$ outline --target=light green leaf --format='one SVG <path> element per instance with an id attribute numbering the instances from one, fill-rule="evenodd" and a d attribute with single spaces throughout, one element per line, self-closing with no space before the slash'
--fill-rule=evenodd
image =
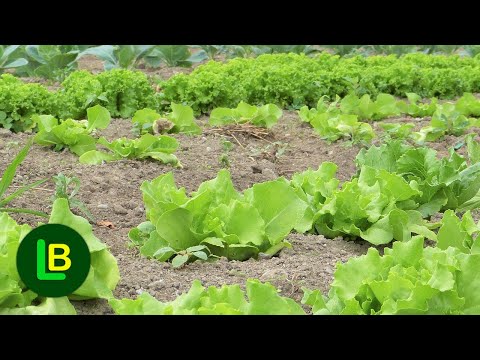
<path id="1" fill-rule="evenodd" d="M 88 124 L 87 129 L 90 132 L 95 129 L 106 129 L 110 123 L 111 119 L 109 111 L 105 108 L 99 105 L 95 105 L 95 106 L 88 108 L 87 111 Z"/>

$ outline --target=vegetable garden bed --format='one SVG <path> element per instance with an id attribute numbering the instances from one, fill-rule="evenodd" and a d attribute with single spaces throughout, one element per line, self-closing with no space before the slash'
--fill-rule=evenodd
<path id="1" fill-rule="evenodd" d="M 195 110 L 214 110 L 210 116 L 198 115 L 194 123 L 192 110 L 185 105 L 165 106 L 163 95 L 149 86 L 145 75 L 119 71 L 101 74 L 96 97 L 91 100 L 87 90 L 78 94 L 74 85 L 59 103 L 53 91 L 19 85 L 7 76 L 5 86 L 13 94 L 39 91 L 41 101 L 34 100 L 20 117 L 14 105 L 3 120 L 16 131 L 38 128 L 40 133 L 14 132 L 0 128 L 0 170 L 5 169 L 24 145 L 34 138 L 36 142 L 15 173 L 11 191 L 60 173 L 80 179 L 77 204 L 84 203 L 91 214 L 85 215 L 84 208 L 71 206 L 73 212 L 91 220 L 94 235 L 106 244 L 118 263 L 120 279 L 113 293 L 114 298 L 135 300 L 70 300 L 79 314 L 191 312 L 183 307 L 181 293 L 202 303 L 201 313 L 302 313 L 301 299 L 319 313 L 398 312 L 478 312 L 479 297 L 470 278 L 479 260 L 480 240 L 475 237 L 480 229 L 464 211 L 470 209 L 474 221 L 478 223 L 480 150 L 478 145 L 480 105 L 476 95 L 466 94 L 454 106 L 434 99 L 428 104 L 418 103 L 419 97 L 410 93 L 408 104 L 386 94 L 376 97 L 383 88 L 374 88 L 369 95 L 337 98 L 338 105 L 314 101 L 299 97 L 285 95 L 280 104 L 300 110 L 282 110 L 272 104 L 259 107 L 233 101 L 236 95 L 222 103 L 207 97 L 201 107 L 176 85 L 192 81 L 190 88 L 202 93 L 201 77 L 220 64 L 211 64 L 188 77 L 182 75 L 162 83 L 174 101 L 189 101 Z M 35 209 L 50 215 L 55 183 L 51 180 L 13 200 L 8 207 Z M 439 58 L 437 67 L 450 67 L 464 75 L 463 65 L 471 66 L 479 77 L 478 59 L 457 60 Z M 37 225 L 38 217 L 15 213 L 9 215 L 20 224 Z M 451 97 L 479 87 L 473 80 L 444 95 Z M 43 105 L 59 118 L 29 116 Z M 248 69 L 255 60 L 234 60 L 230 66 Z M 129 81 L 139 84 L 136 95 L 128 98 Z M 205 287 L 237 284 L 241 287 L 204 290 L 196 280 Z M 214 299 L 224 300 L 227 293 L 232 304 L 216 307 Z M 425 145 L 420 149 L 400 146 L 400 141 Z M 365 60 L 385 65 L 396 60 L 391 58 Z M 409 57 L 428 65 L 432 59 L 421 55 Z M 108 288 L 116 281 L 116 266 L 110 260 L 112 274 Z M 349 71 L 353 61 L 343 61 L 338 71 Z M 260 306 L 263 297 L 276 304 L 271 309 Z M 448 81 L 430 94 L 441 94 L 449 88 Z M 406 289 L 412 293 L 408 300 L 395 297 Z M 269 66 L 275 63 L 275 56 L 259 59 Z M 360 71 L 366 64 L 358 59 L 352 71 Z M 396 66 L 410 70 L 411 62 L 402 60 Z M 274 284 L 282 298 L 270 287 L 248 279 Z M 309 58 L 290 55 L 312 66 L 316 66 Z M 87 83 L 98 81 L 86 73 L 75 73 L 87 78 Z M 305 289 L 320 290 L 331 301 Z M 447 80 L 456 77 L 447 71 L 439 71 Z M 460 211 L 464 221 L 457 220 L 452 210 Z M 82 122 L 60 117 L 64 115 L 87 120 Z M 241 290 L 247 293 L 249 301 L 242 300 Z M 386 70 L 382 74 L 389 80 L 392 74 Z M 109 120 L 110 114 L 126 118 Z M 323 56 L 334 64 L 339 59 Z M 303 309 L 312 313 L 312 308 L 303 304 Z"/>

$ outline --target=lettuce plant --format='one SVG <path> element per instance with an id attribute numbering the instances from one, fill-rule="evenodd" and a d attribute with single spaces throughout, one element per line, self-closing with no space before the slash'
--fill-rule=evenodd
<path id="1" fill-rule="evenodd" d="M 385 248 L 384 255 L 380 255 L 377 249 L 371 247 L 366 255 L 352 258 L 345 264 L 338 263 L 328 296 L 323 296 L 319 290 L 312 291 L 304 288 L 305 295 L 302 302 L 312 307 L 313 314 L 480 314 L 480 286 L 478 278 L 478 269 L 480 265 L 480 243 L 478 235 L 480 228 L 473 220 L 470 212 L 466 212 L 461 221 L 450 209 L 444 214 L 438 234 L 437 247 L 425 247 L 423 236 L 416 236 L 406 242 L 395 242 L 391 248 Z"/>
<path id="2" fill-rule="evenodd" d="M 216 108 L 212 110 L 209 120 L 209 124 L 213 126 L 220 126 L 230 124 L 237 124 L 250 123 L 253 125 L 261 127 L 270 128 L 276 123 L 282 115 L 282 110 L 273 104 L 269 104 L 259 107 L 250 105 L 242 101 L 238 105 L 235 109 L 225 108 Z"/>
<path id="3" fill-rule="evenodd" d="M 256 258 L 260 252 L 273 255 L 289 244 L 283 240 L 294 228 L 303 232 L 307 230 L 302 220 L 307 206 L 283 178 L 273 181 L 257 184 L 241 193 L 234 189 L 228 170 L 221 170 L 216 178 L 202 183 L 197 190 L 188 196 L 183 188 L 176 187 L 172 173 L 164 174 L 151 181 L 145 181 L 141 187 L 146 210 L 147 221 L 130 231 L 129 237 L 134 244 L 140 247 L 140 251 L 143 255 L 163 261 L 171 260 L 175 266 L 196 259 L 215 258 L 223 256 L 231 260 L 245 260 L 251 257 Z"/>
<path id="4" fill-rule="evenodd" d="M 177 166 L 181 166 L 173 153 L 178 147 L 178 141 L 174 138 L 167 136 L 154 136 L 150 134 L 145 134 L 139 138 L 132 140 L 125 137 L 109 142 L 102 136 L 97 143 L 103 146 L 109 150 L 108 152 L 100 151 L 92 149 L 83 153 L 79 159 L 80 163 L 93 165 L 105 162 L 114 161 L 124 159 L 140 159 L 151 158 L 166 164 L 171 164 Z"/>
<path id="5" fill-rule="evenodd" d="M 96 139 L 91 136 L 92 132 L 97 129 L 105 129 L 109 124 L 111 120 L 108 110 L 98 105 L 87 109 L 87 120 L 79 121 L 69 119 L 60 122 L 51 115 L 36 115 L 32 117 L 39 130 L 33 139 L 37 144 L 45 146 L 53 146 L 55 151 L 59 151 L 65 148 L 67 148 L 76 155 L 80 156 L 86 152 L 91 150 L 95 150 Z"/>
<path id="6" fill-rule="evenodd" d="M 177 133 L 184 133 L 192 135 L 201 133 L 201 128 L 196 124 L 194 114 L 191 107 L 180 104 L 173 103 L 170 105 L 172 111 L 162 116 L 152 109 L 147 108 L 136 111 L 132 119 L 134 133 L 139 134 L 151 133 L 154 134 Z"/>

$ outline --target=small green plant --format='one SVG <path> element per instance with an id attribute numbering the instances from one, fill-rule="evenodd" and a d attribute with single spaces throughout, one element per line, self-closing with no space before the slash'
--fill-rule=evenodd
<path id="1" fill-rule="evenodd" d="M 15 213 L 25 213 L 45 217 L 49 216 L 43 212 L 22 208 L 10 208 L 6 207 L 9 203 L 27 191 L 40 185 L 49 179 L 45 179 L 39 180 L 31 184 L 23 186 L 19 188 L 8 196 L 5 195 L 12 182 L 16 172 L 17 167 L 20 165 L 25 158 L 33 142 L 30 140 L 17 155 L 4 172 L 0 180 L 0 212 Z"/>
<path id="2" fill-rule="evenodd" d="M 154 258 L 155 257 L 161 254 L 164 255 L 167 253 L 171 252 L 170 255 L 177 254 L 172 260 L 172 267 L 177 268 L 189 262 L 194 262 L 197 258 L 202 260 L 207 261 L 211 253 L 206 245 L 199 245 L 190 247 L 185 250 L 177 252 L 171 248 L 168 247 L 160 249 L 154 254 Z M 213 260 L 216 257 L 212 257 Z"/>
<path id="3" fill-rule="evenodd" d="M 219 161 L 223 169 L 224 168 L 229 168 L 230 166 L 229 155 L 228 157 L 229 152 L 233 149 L 233 143 L 230 142 L 230 141 L 223 139 L 222 142 L 222 149 L 223 151 L 221 155 L 220 156 Z"/>
<path id="4" fill-rule="evenodd" d="M 161 115 L 154 110 L 147 108 L 136 111 L 132 119 L 133 128 L 132 131 L 136 136 L 142 135 L 148 133 L 156 135 L 171 133 L 184 133 L 190 135 L 194 135 L 201 134 L 202 130 L 197 124 L 195 120 L 194 113 L 191 107 L 180 104 L 171 103 L 170 105 L 172 112 Z"/>
<path id="5" fill-rule="evenodd" d="M 55 184 L 55 193 L 52 197 L 52 201 L 61 198 L 67 199 L 69 204 L 70 209 L 76 208 L 92 222 L 96 222 L 94 217 L 83 202 L 76 197 L 80 189 L 80 179 L 76 177 L 70 177 L 66 176 L 62 173 L 60 173 L 53 177 Z"/>
<path id="6" fill-rule="evenodd" d="M 87 109 L 87 120 L 78 121 L 70 119 L 60 121 L 50 115 L 33 115 L 32 119 L 36 125 L 39 131 L 34 137 L 34 141 L 39 145 L 53 147 L 55 151 L 60 151 L 67 147 L 73 153 L 79 156 L 85 153 L 96 149 L 95 145 L 96 141 L 92 134 L 97 129 L 106 129 L 111 121 L 110 112 L 106 109 L 99 105 Z"/>
<path id="7" fill-rule="evenodd" d="M 381 123 L 379 124 L 384 131 L 383 137 L 386 139 L 399 139 L 404 140 L 409 138 L 413 129 L 415 125 L 412 123 Z"/>
<path id="8" fill-rule="evenodd" d="M 418 132 L 413 133 L 413 137 L 418 143 L 422 144 L 427 141 L 435 141 L 447 135 L 462 136 L 468 128 L 474 126 L 478 127 L 479 121 L 474 118 L 468 118 L 459 111 L 454 104 L 448 103 L 437 106 L 437 109 L 433 115 L 429 125 L 423 128 Z"/>

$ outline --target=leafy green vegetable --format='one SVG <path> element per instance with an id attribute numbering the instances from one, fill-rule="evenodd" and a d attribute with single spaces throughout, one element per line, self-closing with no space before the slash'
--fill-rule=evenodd
<path id="1" fill-rule="evenodd" d="M 87 118 L 88 122 L 87 131 L 90 132 L 97 129 L 106 129 L 110 123 L 111 120 L 109 111 L 100 105 L 96 105 L 87 109 Z"/>
<path id="2" fill-rule="evenodd" d="M 60 122 L 51 115 L 35 115 L 31 117 L 38 127 L 39 131 L 33 139 L 37 144 L 45 146 L 53 146 L 55 151 L 59 151 L 67 147 L 72 152 L 79 156 L 87 152 L 95 149 L 95 139 L 89 134 L 97 128 L 105 129 L 110 122 L 110 115 L 107 109 L 97 105 L 87 110 L 88 121 L 77 121 L 70 119 Z"/>
<path id="3" fill-rule="evenodd" d="M 324 112 L 322 113 L 317 111 L 309 113 L 307 108 L 303 107 L 299 112 L 301 119 L 306 122 L 309 122 L 317 133 L 324 139 L 330 142 L 336 141 L 341 138 L 348 138 L 352 144 L 361 142 L 369 143 L 375 137 L 375 133 L 370 125 L 366 123 L 358 121 L 357 115 L 336 114 L 333 112 Z"/>
<path id="4" fill-rule="evenodd" d="M 421 129 L 420 132 L 414 133 L 415 139 L 418 143 L 423 143 L 426 141 L 434 141 L 448 134 L 459 136 L 463 134 L 468 127 L 476 124 L 476 120 L 471 120 L 457 111 L 455 104 L 446 103 L 441 105 L 437 105 L 437 109 L 433 115 L 429 126 Z"/>
<path id="5" fill-rule="evenodd" d="M 323 296 L 318 290 L 312 291 L 306 289 L 302 302 L 313 307 L 314 314 L 480 314 L 480 285 L 477 272 L 480 261 L 477 238 L 473 239 L 471 235 L 479 231 L 478 225 L 474 224 L 469 213 L 465 214 L 462 222 L 450 211 L 445 214 L 438 236 L 439 240 L 438 247 L 424 247 L 424 239 L 420 236 L 415 236 L 410 241 L 394 243 L 392 248 L 385 248 L 385 253 L 382 257 L 376 249 L 370 248 L 367 254 L 350 260 L 344 264 L 338 263 L 328 297 Z"/>
<path id="6" fill-rule="evenodd" d="M 103 72 L 96 76 L 102 87 L 103 93 L 107 101 L 105 106 L 113 117 L 130 118 L 139 109 L 150 107 L 156 107 L 156 100 L 154 96 L 154 89 L 150 84 L 145 74 L 139 71 L 132 71 L 121 69 L 114 69 L 109 71 Z"/>
<path id="7" fill-rule="evenodd" d="M 403 145 L 398 141 L 393 141 L 379 147 L 373 146 L 369 150 L 362 149 L 356 157 L 357 167 L 368 166 L 379 170 L 384 169 L 398 174 L 413 188 L 419 192 L 412 199 L 417 205 L 415 207 L 425 218 L 439 211 L 444 211 L 448 209 L 467 210 L 480 206 L 480 165 L 472 160 L 472 165 L 468 166 L 466 159 L 451 149 L 449 157 L 438 159 L 435 150 L 425 147 L 415 148 L 411 146 Z"/>
<path id="8" fill-rule="evenodd" d="M 294 300 L 278 295 L 277 290 L 270 283 L 263 283 L 254 279 L 248 279 L 246 285 L 246 297 L 239 285 L 224 285 L 219 288 L 212 286 L 205 289 L 198 280 L 194 281 L 189 291 L 181 295 L 171 302 L 162 303 L 144 291 L 136 300 L 126 299 L 111 299 L 109 302 L 116 314 L 125 315 L 177 315 L 181 314 L 198 315 L 305 315 L 304 310 Z"/>
<path id="9" fill-rule="evenodd" d="M 387 136 L 394 139 L 401 139 L 403 140 L 408 138 L 411 136 L 411 132 L 415 125 L 412 123 L 383 123 L 379 124 L 384 130 Z"/>
<path id="10" fill-rule="evenodd" d="M 190 74 L 177 74 L 160 84 L 163 93 L 162 97 L 166 104 L 172 102 L 189 104 L 195 112 L 207 113 L 216 107 L 234 108 L 241 100 L 251 104 L 276 104 L 282 108 L 290 106 L 299 108 L 304 105 L 314 107 L 319 98 L 324 95 L 331 99 L 338 95 L 343 97 L 354 91 L 359 98 L 367 94 L 374 100 L 381 93 L 400 97 L 404 97 L 406 93 L 416 93 L 421 98 L 453 98 L 466 92 L 475 93 L 479 92 L 480 64 L 476 58 L 419 54 L 409 54 L 399 57 L 393 55 L 364 57 L 360 55 L 348 58 L 322 53 L 309 57 L 304 54 L 264 54 L 254 58 L 249 57 L 255 50 L 251 47 L 232 46 L 232 50 L 242 57 L 225 62 L 208 62 L 199 66 Z M 411 116 L 430 116 L 429 104 L 404 104 Z M 384 98 L 380 107 L 387 114 L 392 114 L 393 104 L 391 99 Z M 352 86 L 352 79 L 357 79 L 356 86 Z M 425 115 L 412 115 L 423 111 Z"/>
<path id="11" fill-rule="evenodd" d="M 79 51 L 75 46 L 69 45 L 28 45 L 24 47 L 25 55 L 28 59 L 28 63 L 18 69 L 17 74 L 22 75 L 43 77 L 44 78 L 56 80 L 62 80 L 69 73 L 77 68 L 77 62 L 76 62 Z"/>
<path id="12" fill-rule="evenodd" d="M 248 122 L 256 126 L 270 128 L 275 124 L 282 115 L 282 110 L 273 104 L 269 104 L 259 107 L 250 105 L 242 101 L 238 105 L 235 109 L 223 108 L 217 108 L 213 109 L 210 115 L 209 124 L 213 126 L 220 126 L 230 124 L 240 124 Z"/>
<path id="13" fill-rule="evenodd" d="M 480 162 L 480 146 L 479 142 L 475 140 L 475 134 L 471 134 L 466 137 L 468 155 L 471 162 L 473 164 Z"/>
<path id="14" fill-rule="evenodd" d="M 38 113 L 51 113 L 55 105 L 55 100 L 53 94 L 49 92 L 46 88 L 38 84 L 26 84 L 9 74 L 4 74 L 0 76 L 0 126 L 15 132 L 32 130 L 36 126 L 31 119 L 32 115 Z"/>
<path id="15" fill-rule="evenodd" d="M 132 118 L 132 122 L 134 125 L 134 132 L 139 134 L 150 133 L 159 134 L 172 133 L 201 134 L 201 128 L 196 123 L 192 108 L 184 105 L 172 103 L 171 106 L 172 112 L 164 115 L 164 118 L 154 110 L 148 108 L 137 111 Z"/>
<path id="16" fill-rule="evenodd" d="M 28 61 L 24 58 L 20 57 L 19 59 L 15 54 L 20 45 L 12 45 L 6 46 L 0 45 L 0 73 L 7 69 L 13 69 L 28 64 Z"/>
<path id="17" fill-rule="evenodd" d="M 360 171 L 359 179 L 354 179 L 343 184 L 341 189 L 333 191 L 313 217 L 315 228 L 318 233 L 332 238 L 341 235 L 347 235 L 355 237 L 360 237 L 376 245 L 388 243 L 393 240 L 409 240 L 412 232 L 424 234 L 428 234 L 433 237 L 425 226 L 420 213 L 412 209 L 411 201 L 414 196 L 419 194 L 419 191 L 412 187 L 398 175 L 382 170 L 377 170 L 364 165 Z M 318 203 L 313 205 L 318 207 Z"/>
<path id="18" fill-rule="evenodd" d="M 145 58 L 145 62 L 149 65 L 153 67 L 159 67 L 163 63 L 170 67 L 178 66 L 185 67 L 190 67 L 192 63 L 190 58 L 191 54 L 187 46 L 185 45 L 157 45 L 151 50 Z"/>
<path id="19" fill-rule="evenodd" d="M 131 69 L 137 66 L 139 62 L 149 54 L 154 47 L 151 45 L 102 45 L 86 49 L 79 54 L 79 58 L 88 55 L 93 55 L 104 61 L 104 69 L 109 70 L 117 68 Z"/>
<path id="20" fill-rule="evenodd" d="M 428 116 L 432 116 L 435 111 L 436 111 L 438 102 L 437 98 L 432 98 L 429 103 L 418 104 L 422 97 L 414 93 L 406 93 L 407 99 L 408 97 L 409 102 L 407 103 L 401 100 L 397 102 L 397 106 L 401 113 L 409 115 L 415 117 L 420 117 L 422 118 Z"/>
<path id="21" fill-rule="evenodd" d="M 202 50 L 200 50 L 190 56 L 188 60 L 195 63 L 203 61 L 208 59 L 213 60 L 214 60 L 215 56 L 222 53 L 225 53 L 227 50 L 225 45 L 194 45 L 193 48 L 198 48 Z"/>
<path id="22" fill-rule="evenodd" d="M 178 143 L 176 139 L 168 136 L 154 136 L 150 134 L 145 134 L 139 138 L 132 140 L 125 137 L 109 142 L 103 137 L 98 140 L 98 144 L 105 146 L 109 152 L 95 150 L 95 146 L 82 154 L 79 159 L 80 163 L 93 165 L 100 164 L 104 161 L 112 161 L 124 159 L 140 159 L 151 158 L 166 164 L 171 164 L 175 166 L 180 166 L 178 159 L 173 154 L 178 147 Z"/>
<path id="23" fill-rule="evenodd" d="M 56 109 L 48 113 L 64 119 L 66 118 L 81 119 L 85 118 L 87 113 L 87 109 L 95 105 L 105 105 L 108 101 L 103 92 L 102 84 L 98 81 L 97 77 L 86 71 L 83 70 L 74 72 L 71 74 L 62 82 L 61 87 L 55 94 L 55 98 L 59 103 L 58 109 Z"/>
<path id="24" fill-rule="evenodd" d="M 141 185 L 148 221 L 129 231 L 129 237 L 134 244 L 140 247 L 140 252 L 147 257 L 153 257 L 161 261 L 166 261 L 174 257 L 174 266 L 179 266 L 189 260 L 214 258 L 224 256 L 229 259 L 242 260 L 257 256 L 261 252 L 274 254 L 286 246 L 290 246 L 284 239 L 292 229 L 301 227 L 302 218 L 308 206 L 296 193 L 284 178 L 256 185 L 242 193 L 235 191 L 228 170 L 221 170 L 215 179 L 202 183 L 197 190 L 188 197 L 184 188 L 178 189 L 175 185 L 172 173 L 162 175 L 150 182 L 146 181 Z M 205 255 L 195 254 L 201 250 Z"/>
<path id="25" fill-rule="evenodd" d="M 397 103 L 394 97 L 388 94 L 378 94 L 376 101 L 371 100 L 369 95 L 366 94 L 359 98 L 354 94 L 349 94 L 340 101 L 340 110 L 345 114 L 357 115 L 359 120 L 363 120 L 367 119 L 376 120 L 399 115 L 400 111 L 397 107 Z"/>

